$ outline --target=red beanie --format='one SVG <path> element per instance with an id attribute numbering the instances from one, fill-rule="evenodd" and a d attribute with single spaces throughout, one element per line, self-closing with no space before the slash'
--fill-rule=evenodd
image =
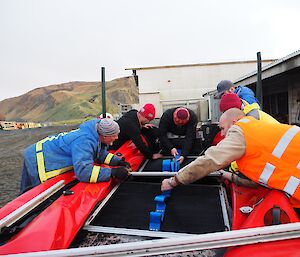
<path id="1" fill-rule="evenodd" d="M 242 102 L 238 95 L 234 93 L 227 93 L 222 96 L 220 101 L 219 104 L 219 108 L 221 112 L 225 112 L 227 110 L 232 108 L 236 108 L 241 109 L 242 103 Z"/>
<path id="2" fill-rule="evenodd" d="M 173 116 L 175 124 L 184 125 L 188 122 L 190 118 L 190 114 L 188 110 L 187 109 L 183 107 L 178 107 L 180 108 L 177 108 L 174 112 Z"/>
<path id="3" fill-rule="evenodd" d="M 155 118 L 155 114 L 156 114 L 155 108 L 153 104 L 146 104 L 140 109 L 139 113 L 144 117 L 150 121 L 154 119 Z"/>

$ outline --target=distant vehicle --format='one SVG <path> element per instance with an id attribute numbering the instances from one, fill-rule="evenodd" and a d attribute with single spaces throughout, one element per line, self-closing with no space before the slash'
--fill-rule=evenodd
<path id="1" fill-rule="evenodd" d="M 106 118 L 113 119 L 113 115 L 107 112 L 106 114 Z M 101 114 L 101 115 L 96 118 L 98 118 L 102 119 L 103 118 L 103 114 Z"/>

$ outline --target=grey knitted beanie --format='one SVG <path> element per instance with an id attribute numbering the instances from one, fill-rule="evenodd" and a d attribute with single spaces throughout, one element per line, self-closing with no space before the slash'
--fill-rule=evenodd
<path id="1" fill-rule="evenodd" d="M 121 133 L 120 132 L 120 128 L 118 124 L 118 123 L 113 120 L 109 118 L 103 118 L 98 122 L 96 126 L 97 130 L 98 135 L 109 136 Z"/>

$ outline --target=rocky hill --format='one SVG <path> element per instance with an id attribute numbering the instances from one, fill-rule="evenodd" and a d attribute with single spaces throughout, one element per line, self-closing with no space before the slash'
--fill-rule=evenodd
<path id="1" fill-rule="evenodd" d="M 5 116 L 7 121 L 28 121 L 39 122 L 56 121 L 76 119 L 82 119 L 99 115 L 102 111 L 101 96 L 101 82 L 70 82 L 61 84 L 38 88 L 31 91 L 23 95 L 17 97 L 6 99 L 0 102 L 0 109 L 1 115 Z M 133 77 L 125 77 L 106 82 L 106 101 L 107 111 L 113 114 L 119 112 L 119 103 L 128 104 L 138 103 L 138 89 L 135 84 Z"/>

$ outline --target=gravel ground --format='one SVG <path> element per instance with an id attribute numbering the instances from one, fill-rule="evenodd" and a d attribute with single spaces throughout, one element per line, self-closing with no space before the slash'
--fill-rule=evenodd
<path id="1" fill-rule="evenodd" d="M 155 238 L 136 236 L 119 235 L 113 234 L 107 234 L 91 232 L 80 232 L 74 241 L 70 248 L 81 247 L 85 247 L 105 245 L 118 244 L 122 243 L 137 242 L 147 240 L 155 239 Z M 215 250 L 207 250 L 197 251 L 185 252 L 170 254 L 154 255 L 160 257 L 220 257 L 224 255 L 225 249 L 217 249 Z"/>
<path id="2" fill-rule="evenodd" d="M 66 126 L 48 127 L 8 131 L 0 130 L 0 208 L 13 199 L 18 196 L 20 183 L 20 178 L 23 162 L 23 152 L 26 147 L 46 137 L 60 132 L 69 131 L 73 129 L 79 127 L 74 125 L 72 126 Z"/>

